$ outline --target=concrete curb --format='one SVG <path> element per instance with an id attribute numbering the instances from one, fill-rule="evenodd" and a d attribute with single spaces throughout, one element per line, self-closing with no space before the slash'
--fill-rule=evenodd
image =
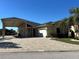
<path id="1" fill-rule="evenodd" d="M 36 51 L 0 51 L 0 53 L 37 53 L 50 52 L 79 52 L 79 50 L 59 50 L 55 51 L 57 50 L 53 51 L 55 50 L 49 51 L 45 51 L 40 50 Z"/>

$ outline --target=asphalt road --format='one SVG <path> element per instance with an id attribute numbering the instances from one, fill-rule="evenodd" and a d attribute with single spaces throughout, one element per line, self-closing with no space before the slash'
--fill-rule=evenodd
<path id="1" fill-rule="evenodd" d="M 40 52 L 36 53 L 32 52 L 33 53 L 0 53 L 0 59 L 79 59 L 79 52 Z"/>

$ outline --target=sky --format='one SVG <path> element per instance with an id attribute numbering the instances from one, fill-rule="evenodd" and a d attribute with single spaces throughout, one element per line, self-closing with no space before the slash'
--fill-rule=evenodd
<path id="1" fill-rule="evenodd" d="M 54 22 L 60 20 L 69 16 L 70 16 L 69 9 L 76 7 L 79 7 L 79 0 L 0 0 L 0 19 L 2 18 L 12 17 L 16 17 L 21 18 L 35 22 L 43 24 L 41 23 L 44 23 L 52 21 Z M 2 26 L 1 19 L 0 22 L 0 28 L 2 28 Z"/>

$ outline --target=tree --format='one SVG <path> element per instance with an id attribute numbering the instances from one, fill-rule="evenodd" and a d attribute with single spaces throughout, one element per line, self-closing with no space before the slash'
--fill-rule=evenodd
<path id="1" fill-rule="evenodd" d="M 79 16 L 79 8 L 74 8 L 70 9 L 70 13 L 73 15 L 69 18 L 69 26 L 70 26 L 74 25 L 73 26 L 78 24 L 78 21 L 77 23 Z M 75 33 L 72 29 L 71 31 L 71 35 L 74 39 L 75 35 Z M 77 30 L 76 27 L 75 30 Z M 73 27 L 71 27 L 71 28 L 72 28 Z"/>
<path id="2" fill-rule="evenodd" d="M 60 24 L 60 27 L 61 33 L 63 37 L 67 37 L 68 35 L 68 18 L 64 18 L 64 20 L 63 18 Z"/>
<path id="3" fill-rule="evenodd" d="M 62 22 L 61 20 L 60 27 L 63 29 L 65 29 L 67 25 L 68 22 L 66 21 L 69 19 L 65 18 L 64 18 Z"/>
<path id="4" fill-rule="evenodd" d="M 79 8 L 73 8 L 71 9 L 70 10 L 71 15 L 72 13 L 72 17 L 70 17 L 70 21 L 73 22 L 73 25 L 77 23 L 76 22 L 79 16 Z M 71 20 L 71 18 L 72 18 L 72 19 Z"/>
<path id="5" fill-rule="evenodd" d="M 76 16 L 79 16 L 79 8 L 72 8 L 71 10 L 70 8 L 70 13 Z"/>
<path id="6" fill-rule="evenodd" d="M 76 23 L 76 22 L 73 16 L 71 16 L 70 18 L 69 16 L 69 20 L 68 24 L 69 26 L 77 24 Z"/>

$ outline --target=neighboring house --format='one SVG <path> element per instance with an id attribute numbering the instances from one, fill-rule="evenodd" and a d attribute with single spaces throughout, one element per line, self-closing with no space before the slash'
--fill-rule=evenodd
<path id="1" fill-rule="evenodd" d="M 5 35 L 16 35 L 17 33 L 15 30 L 11 29 L 12 30 L 5 29 Z M 0 29 L 0 37 L 2 34 L 3 29 Z"/>

